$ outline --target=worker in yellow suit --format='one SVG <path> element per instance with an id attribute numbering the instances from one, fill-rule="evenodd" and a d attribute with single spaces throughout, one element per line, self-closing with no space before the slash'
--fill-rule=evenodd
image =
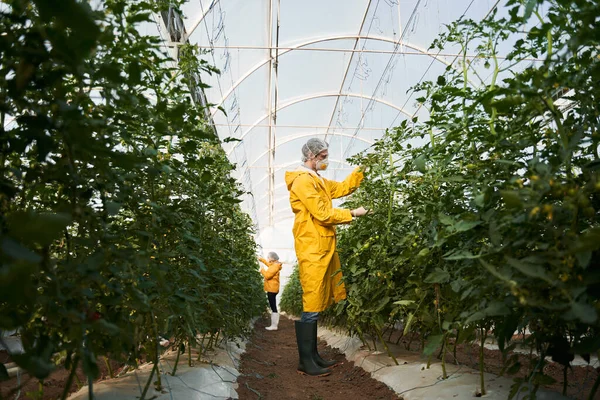
<path id="1" fill-rule="evenodd" d="M 300 362 L 298 368 L 298 372 L 315 376 L 324 376 L 332 372 L 327 367 L 333 366 L 336 362 L 323 360 L 317 353 L 316 342 L 318 313 L 324 310 L 330 305 L 346 298 L 346 291 L 341 279 L 341 267 L 336 248 L 336 225 L 351 222 L 353 218 L 365 215 L 368 211 L 361 207 L 353 210 L 332 208 L 332 199 L 338 198 L 351 194 L 360 184 L 363 178 L 362 168 L 356 168 L 342 183 L 325 179 L 318 173 L 328 167 L 328 144 L 321 139 L 311 138 L 302 148 L 302 164 L 296 170 L 286 172 L 285 179 L 290 195 L 290 203 L 295 216 L 293 231 L 295 246 L 299 267 L 300 280 L 303 292 L 303 311 L 301 319 L 295 323 Z"/>
<path id="2" fill-rule="evenodd" d="M 276 303 L 276 295 L 278 294 L 280 286 L 280 272 L 282 268 L 282 264 L 279 260 L 278 254 L 274 252 L 269 252 L 267 256 L 267 261 L 263 258 L 259 258 L 259 261 L 266 265 L 267 269 L 260 268 L 260 272 L 264 278 L 264 289 L 267 293 L 268 302 L 271 309 L 271 325 L 265 328 L 267 330 L 278 330 L 279 315 Z"/>

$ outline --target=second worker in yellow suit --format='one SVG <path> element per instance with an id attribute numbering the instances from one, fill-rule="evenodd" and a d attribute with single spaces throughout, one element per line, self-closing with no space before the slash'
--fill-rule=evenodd
<path id="1" fill-rule="evenodd" d="M 279 256 L 274 252 L 269 252 L 266 260 L 263 258 L 259 258 L 259 261 L 266 265 L 268 269 L 259 269 L 264 278 L 264 289 L 267 293 L 268 302 L 271 309 L 271 326 L 264 328 L 267 330 L 278 330 L 279 316 L 276 303 L 276 295 L 278 294 L 280 286 L 280 272 L 282 268 L 282 264 L 279 261 Z"/>
<path id="2" fill-rule="evenodd" d="M 343 182 L 337 182 L 326 179 L 319 175 L 319 171 L 326 170 L 328 163 L 328 144 L 322 140 L 313 137 L 302 148 L 302 165 L 295 170 L 286 172 L 285 179 L 290 195 L 290 203 L 295 216 L 293 231 L 295 246 L 299 267 L 300 280 L 303 292 L 303 312 L 301 320 L 296 322 L 296 331 L 300 360 L 298 371 L 310 375 L 324 376 L 331 372 L 327 368 L 335 363 L 321 359 L 316 350 L 316 338 L 318 313 L 325 310 L 330 305 L 346 298 L 345 285 L 340 284 L 341 278 L 340 262 L 336 249 L 336 234 L 335 225 L 352 222 L 353 217 L 363 216 L 368 212 L 362 207 L 353 210 L 332 208 L 332 199 L 338 198 L 351 194 L 360 184 L 363 178 L 360 168 L 355 169 Z"/>

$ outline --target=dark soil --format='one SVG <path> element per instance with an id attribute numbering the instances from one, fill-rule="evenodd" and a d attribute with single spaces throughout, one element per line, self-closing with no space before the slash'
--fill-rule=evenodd
<path id="1" fill-rule="evenodd" d="M 238 394 L 240 400 L 269 399 L 345 400 L 356 399 L 402 399 L 384 384 L 371 378 L 369 373 L 345 359 L 344 355 L 320 341 L 318 347 L 319 354 L 324 358 L 340 360 L 341 364 L 333 368 L 331 375 L 324 377 L 312 377 L 296 373 L 298 358 L 294 322 L 282 316 L 277 331 L 265 331 L 266 319 L 257 321 L 253 335 L 246 346 L 246 351 L 241 358 Z"/>
<path id="2" fill-rule="evenodd" d="M 19 399 L 27 399 L 50 400 L 60 399 L 68 380 L 69 372 L 65 369 L 59 367 L 44 380 L 41 390 L 39 380 L 26 374 L 21 374 L 20 378 L 21 382 L 21 393 Z M 11 399 L 15 397 L 19 390 L 17 377 L 15 376 L 6 381 L 0 382 L 0 399 Z M 83 385 L 87 384 L 87 379 L 82 369 L 80 367 L 77 372 L 77 376 L 81 384 L 79 384 L 75 378 L 68 393 L 72 393 L 78 390 Z M 98 364 L 100 375 L 98 381 L 109 378 L 108 370 L 103 359 L 99 359 Z M 0 351 L 0 363 L 6 363 L 11 362 L 10 355 L 5 351 Z M 116 361 L 110 361 L 113 374 L 116 375 L 119 371 L 121 366 Z M 40 390 L 44 391 L 42 397 L 39 397 Z"/>

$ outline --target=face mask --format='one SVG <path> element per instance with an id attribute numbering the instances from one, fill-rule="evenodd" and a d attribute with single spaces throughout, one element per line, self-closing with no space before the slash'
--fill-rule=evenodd
<path id="1" fill-rule="evenodd" d="M 329 162 L 328 158 L 326 158 L 322 160 L 318 160 L 316 163 L 316 170 L 318 170 L 322 171 L 326 170 L 329 164 Z"/>

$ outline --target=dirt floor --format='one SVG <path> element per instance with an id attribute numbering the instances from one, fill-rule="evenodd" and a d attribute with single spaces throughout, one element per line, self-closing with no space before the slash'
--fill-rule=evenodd
<path id="1" fill-rule="evenodd" d="M 53 400 L 60 399 L 62 395 L 68 379 L 69 371 L 63 368 L 57 368 L 49 377 L 44 380 L 41 389 L 39 380 L 24 373 L 20 377 L 21 384 L 19 399 Z M 13 399 L 19 393 L 19 384 L 16 376 L 6 381 L 0 381 L 0 399 Z M 87 383 L 87 379 L 82 369 L 80 367 L 77 373 L 78 382 L 75 378 L 68 393 L 72 393 L 78 390 L 83 385 Z M 98 362 L 100 374 L 98 381 L 106 379 L 109 377 L 108 369 L 103 359 Z M 4 351 L 0 351 L 0 363 L 7 363 L 11 361 L 9 355 Z M 116 362 L 111 361 L 111 367 L 115 376 L 119 371 L 121 366 Z"/>
<path id="2" fill-rule="evenodd" d="M 298 358 L 294 322 L 282 315 L 278 331 L 267 331 L 263 328 L 268 325 L 266 319 L 258 320 L 255 326 L 255 332 L 246 346 L 246 350 L 241 359 L 238 394 L 240 400 L 273 399 L 341 400 L 360 399 L 402 399 L 383 383 L 373 379 L 361 368 L 346 360 L 344 356 L 321 341 L 318 346 L 319 353 L 323 358 L 341 360 L 341 364 L 333 368 L 333 373 L 326 377 L 312 377 L 296 373 Z"/>
<path id="3" fill-rule="evenodd" d="M 278 331 L 266 331 L 267 319 L 259 319 L 255 326 L 255 332 L 248 343 L 241 361 L 238 393 L 241 400 L 262 399 L 348 400 L 353 399 L 401 399 L 384 384 L 373 379 L 361 368 L 346 360 L 343 354 L 321 342 L 319 344 L 319 352 L 324 358 L 340 360 L 341 364 L 333 369 L 333 373 L 329 376 L 320 378 L 296 374 L 298 358 L 293 321 L 282 316 Z M 68 377 L 68 371 L 59 368 L 43 381 L 43 396 L 38 395 L 40 388 L 38 380 L 27 375 L 21 375 L 22 388 L 19 399 L 32 399 L 49 400 L 60 399 Z M 600 374 L 600 370 L 589 366 L 578 366 L 567 369 L 568 386 L 567 393 L 570 398 L 578 400 L 588 400 L 591 389 Z M 455 361 L 452 347 L 448 352 L 446 362 L 451 363 L 458 363 L 478 370 L 478 345 L 457 345 Z M 499 375 L 503 367 L 501 352 L 496 350 L 484 349 L 485 371 Z M 544 372 L 555 379 L 556 383 L 544 387 L 562 393 L 563 366 L 551 362 L 546 365 Z M 412 340 L 408 337 L 401 337 L 396 330 L 388 337 L 390 342 L 399 344 L 412 351 L 421 353 L 421 342 L 417 336 Z M 0 399 L 13 399 L 18 391 L 17 377 L 13 377 L 9 381 L 0 382 Z M 527 355 L 522 354 L 518 356 L 523 368 L 512 377 L 523 377 L 527 375 L 531 364 Z M 85 382 L 84 372 L 80 369 L 77 374 L 80 381 L 74 380 L 70 393 L 79 389 Z M 99 380 L 108 379 L 108 371 L 104 360 L 100 359 L 98 363 L 101 375 Z M 10 362 L 10 356 L 4 351 L 0 351 L 0 363 Z M 117 374 L 120 369 L 116 362 L 111 362 L 113 373 Z M 600 400 L 600 391 L 593 399 Z"/>

